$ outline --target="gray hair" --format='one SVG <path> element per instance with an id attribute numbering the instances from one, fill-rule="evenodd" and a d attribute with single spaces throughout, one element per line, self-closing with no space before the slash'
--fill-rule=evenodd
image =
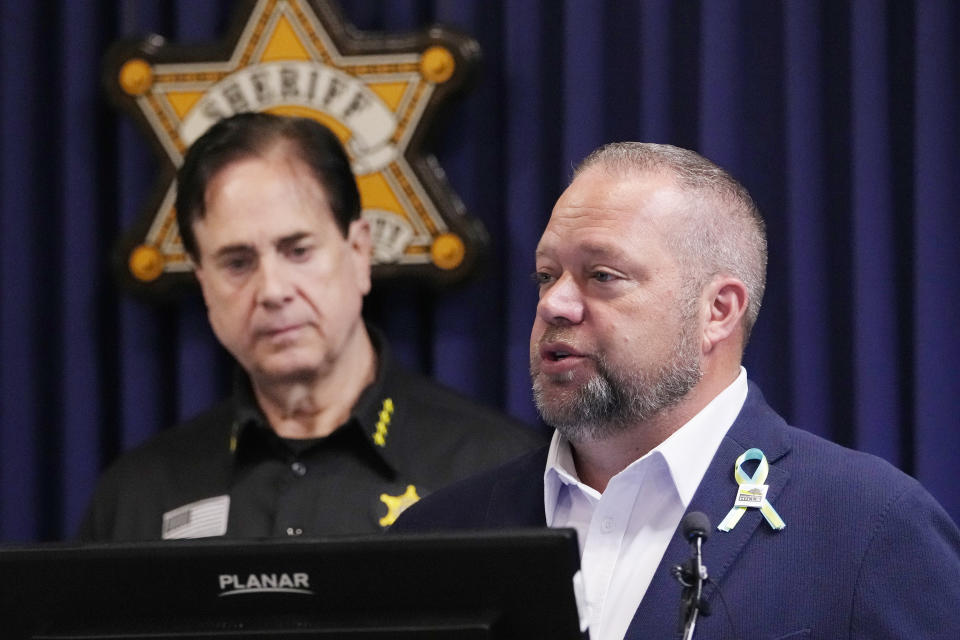
<path id="1" fill-rule="evenodd" d="M 728 275 L 740 279 L 748 291 L 748 304 L 743 323 L 745 345 L 759 313 L 765 287 L 767 259 L 767 245 L 764 219 L 748 191 L 726 171 L 693 151 L 668 145 L 637 142 L 618 142 L 603 146 L 586 157 L 575 170 L 574 179 L 588 169 L 599 167 L 618 176 L 626 176 L 642 172 L 666 173 L 673 176 L 680 187 L 692 195 L 693 206 L 686 213 L 685 224 L 678 226 L 679 232 L 671 234 L 668 242 L 692 290 L 690 294 L 696 296 L 715 275 Z"/>

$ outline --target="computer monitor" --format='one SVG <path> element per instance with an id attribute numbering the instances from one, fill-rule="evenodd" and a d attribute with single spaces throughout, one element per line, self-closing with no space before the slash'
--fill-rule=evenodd
<path id="1" fill-rule="evenodd" d="M 0 549 L 0 635 L 5 640 L 208 640 L 418 639 L 583 640 L 576 595 L 580 581 L 576 535 L 573 530 L 522 529 L 514 530 L 298 540 L 229 541 L 215 540 L 76 546 L 48 545 Z"/>

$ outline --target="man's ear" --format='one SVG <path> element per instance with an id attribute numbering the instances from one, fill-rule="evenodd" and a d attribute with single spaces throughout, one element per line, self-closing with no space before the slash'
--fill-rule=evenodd
<path id="1" fill-rule="evenodd" d="M 745 284 L 740 280 L 731 276 L 717 276 L 704 290 L 705 299 L 708 305 L 709 312 L 703 332 L 703 350 L 707 353 L 723 342 L 732 339 L 743 340 L 742 325 L 749 300 L 749 296 Z"/>
<path id="2" fill-rule="evenodd" d="M 358 287 L 365 295 L 370 291 L 371 283 L 372 241 L 369 221 L 361 217 L 351 222 L 348 229 L 347 240 L 354 266 Z"/>

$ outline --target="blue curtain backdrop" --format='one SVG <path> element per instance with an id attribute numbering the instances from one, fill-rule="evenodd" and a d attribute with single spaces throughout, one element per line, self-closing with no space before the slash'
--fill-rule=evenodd
<path id="1" fill-rule="evenodd" d="M 921 480 L 955 518 L 960 520 L 960 330 L 960 4 L 951 0 L 836 0 L 780 2 L 765 0 L 565 0 L 343 0 L 344 14 L 361 30 L 406 30 L 441 21 L 475 36 L 484 51 L 483 68 L 475 88 L 451 109 L 432 146 L 455 189 L 492 235 L 494 256 L 482 278 L 441 295 L 411 289 L 374 292 L 366 309 L 394 341 L 403 360 L 468 393 L 535 424 L 527 377 L 527 340 L 537 297 L 530 279 L 533 248 L 574 163 L 603 142 L 627 138 L 693 147 L 732 171 L 754 193 L 768 220 L 771 250 L 769 292 L 747 356 L 747 368 L 775 406 L 795 424 L 839 442 L 883 457 Z M 112 246 L 140 211 L 154 180 L 155 161 L 145 139 L 126 116 L 109 108 L 99 86 L 100 63 L 107 46 L 118 38 L 158 33 L 175 43 L 202 43 L 222 36 L 233 12 L 231 2 L 142 0 L 53 1 L 0 4 L 0 540 L 47 540 L 73 535 L 100 470 L 120 453 L 223 395 L 230 364 L 213 339 L 197 296 L 164 308 L 144 305 L 118 290 L 108 265 Z"/>

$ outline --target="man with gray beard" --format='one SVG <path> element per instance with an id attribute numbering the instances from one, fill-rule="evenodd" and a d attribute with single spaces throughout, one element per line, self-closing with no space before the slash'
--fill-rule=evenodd
<path id="1" fill-rule="evenodd" d="M 533 398 L 543 420 L 569 440 L 577 442 L 587 439 L 601 439 L 614 432 L 651 417 L 661 410 L 678 402 L 702 378 L 694 335 L 695 326 L 688 322 L 678 337 L 673 356 L 652 376 L 643 371 L 615 371 L 602 353 L 595 355 L 595 374 L 581 387 L 572 388 L 568 399 L 560 403 L 552 403 L 546 399 L 544 388 L 545 382 L 540 370 L 538 350 L 532 350 L 530 371 L 533 384 Z M 549 329 L 541 340 L 561 342 L 563 334 L 561 329 Z M 554 382 L 569 383 L 574 380 L 573 371 L 557 375 Z"/>
<path id="2" fill-rule="evenodd" d="M 747 191 L 725 171 L 694 152 L 665 145 L 617 142 L 588 155 L 557 202 L 535 253 L 539 300 L 531 334 L 530 370 L 535 401 L 544 421 L 556 429 L 549 447 L 435 494 L 405 512 L 392 530 L 413 531 L 531 526 L 572 527 L 577 531 L 583 572 L 585 616 L 591 638 L 677 638 L 677 611 L 682 591 L 669 570 L 689 558 L 689 542 L 676 534 L 685 512 L 702 512 L 714 525 L 704 553 L 710 572 L 703 598 L 712 605 L 719 591 L 729 613 L 700 619 L 695 628 L 698 638 L 956 638 L 960 625 L 960 537 L 960 532 L 941 507 L 917 482 L 876 457 L 846 449 L 787 424 L 769 406 L 740 363 L 764 293 L 767 253 L 764 221 Z M 932 584 L 929 576 L 951 576 Z"/>

